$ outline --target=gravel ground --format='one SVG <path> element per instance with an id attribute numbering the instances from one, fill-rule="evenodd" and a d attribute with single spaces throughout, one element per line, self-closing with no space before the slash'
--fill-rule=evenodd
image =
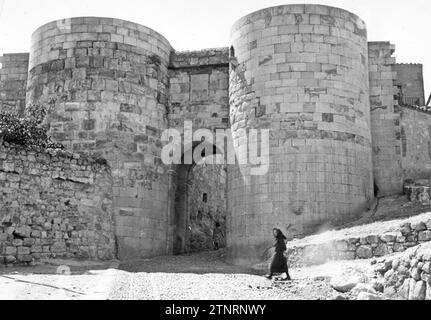
<path id="1" fill-rule="evenodd" d="M 63 264 L 71 266 L 72 275 L 56 275 L 57 266 L 50 265 L 33 268 L 0 269 L 0 300 L 52 300 L 158 300 L 326 300 L 340 295 L 329 285 L 332 276 L 354 270 L 366 273 L 371 271 L 369 261 L 336 262 L 314 267 L 291 270 L 292 282 L 271 281 L 252 270 L 226 264 L 223 259 L 226 252 L 222 250 L 217 252 L 206 252 L 198 254 L 170 257 L 159 257 L 151 259 L 133 261 L 115 265 L 109 264 L 100 266 L 89 264 L 63 261 Z"/>
<path id="2" fill-rule="evenodd" d="M 329 285 L 329 278 L 320 276 L 316 273 L 312 279 L 303 278 L 304 270 L 292 270 L 292 276 L 302 276 L 291 282 L 270 281 L 252 270 L 229 265 L 223 262 L 224 251 L 212 252 L 174 257 L 162 257 L 146 260 L 131 262 L 121 265 L 119 275 L 111 288 L 109 299 L 160 300 L 297 300 L 309 299 L 314 300 L 332 298 L 338 294 Z"/>

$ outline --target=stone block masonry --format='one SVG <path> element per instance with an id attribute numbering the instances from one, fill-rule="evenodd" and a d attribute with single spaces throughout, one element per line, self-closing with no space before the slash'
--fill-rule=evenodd
<path id="1" fill-rule="evenodd" d="M 229 52 L 228 48 L 222 48 L 218 49 L 209 49 L 200 51 L 184 52 L 178 52 L 172 55 L 169 73 L 170 77 L 170 101 L 169 124 L 170 128 L 175 128 L 182 132 L 185 120 L 192 121 L 195 130 L 203 128 L 212 130 L 229 128 L 229 99 L 228 95 L 229 81 Z"/>
<path id="2" fill-rule="evenodd" d="M 230 94 L 231 120 L 234 144 L 239 153 L 245 141 L 237 133 L 239 129 L 270 129 L 270 169 L 268 174 L 261 176 L 251 176 L 249 165 L 230 170 L 229 192 L 230 216 L 228 230 L 231 258 L 235 261 L 258 259 L 272 238 L 271 231 L 275 226 L 284 230 L 290 225 L 294 226 L 288 230 L 297 234 L 310 232 L 314 227 L 327 221 L 339 222 L 346 221 L 361 213 L 373 197 L 373 179 L 372 174 L 367 30 L 364 22 L 352 13 L 339 9 L 316 5 L 287 5 L 260 10 L 241 19 L 234 25 L 231 35 L 235 64 L 232 64 L 230 75 Z"/>
<path id="3" fill-rule="evenodd" d="M 8 265 L 21 264 L 35 264 L 42 259 L 53 258 L 69 258 L 103 260 L 110 260 L 117 257 L 114 230 L 114 214 L 112 188 L 112 179 L 109 168 L 83 156 L 64 152 L 53 153 L 30 151 L 1 142 L 0 147 L 0 264 Z"/>
<path id="4" fill-rule="evenodd" d="M 397 74 L 394 70 L 395 59 L 392 55 L 396 47 L 388 42 L 370 42 L 368 47 L 370 76 L 371 125 L 372 138 L 373 144 L 373 161 L 375 185 L 377 186 L 379 195 L 384 196 L 402 193 L 403 182 L 401 164 L 401 137 L 400 116 L 397 109 L 398 105 L 397 98 L 398 91 L 395 85 Z"/>
<path id="5" fill-rule="evenodd" d="M 397 79 L 396 83 L 400 90 L 401 99 L 402 99 L 400 104 L 405 105 L 412 105 L 423 106 L 426 104 L 425 97 L 424 85 L 423 72 L 423 64 L 396 64 L 392 66 L 397 73 Z"/>
<path id="6" fill-rule="evenodd" d="M 431 112 L 425 111 L 421 111 L 406 106 L 401 108 L 399 115 L 400 115 L 401 137 L 401 150 L 402 174 L 405 181 L 410 180 L 431 179 Z"/>
<path id="7" fill-rule="evenodd" d="M 196 166 L 192 171 L 189 177 L 189 197 L 190 225 L 191 229 L 188 238 L 186 251 L 191 252 L 196 252 L 213 249 L 213 233 L 216 222 L 220 224 L 224 235 L 226 235 L 227 202 L 226 192 L 227 174 L 226 167 L 222 165 L 209 165 L 205 166 Z M 220 247 L 224 247 L 227 244 L 224 238 L 221 244 L 220 242 Z"/>
<path id="8" fill-rule="evenodd" d="M 229 129 L 229 101 L 228 97 L 229 77 L 229 48 L 219 48 L 199 51 L 183 52 L 176 52 L 172 54 L 169 68 L 170 93 L 168 118 L 169 122 L 169 127 L 183 134 L 185 121 L 190 121 L 193 125 L 193 130 L 206 129 L 210 130 Z M 226 186 L 227 176 L 224 165 L 205 166 L 178 165 L 171 169 L 176 172 L 175 208 L 174 231 L 174 252 L 191 251 L 212 249 L 212 234 L 215 223 L 220 222 L 226 235 L 225 229 L 227 212 L 226 194 L 227 190 Z M 204 193 L 208 199 L 203 201 Z"/>
<path id="9" fill-rule="evenodd" d="M 48 118 L 53 138 L 75 152 L 97 154 L 108 160 L 112 169 L 116 229 L 120 259 L 137 258 L 166 253 L 166 234 L 168 191 L 166 169 L 160 158 L 162 149 L 161 132 L 168 127 L 167 108 L 169 92 L 168 67 L 172 48 L 166 39 L 153 30 L 130 22 L 115 19 L 83 17 L 56 21 L 41 27 L 33 34 L 27 98 L 30 103 L 50 104 L 51 108 Z"/>
<path id="10" fill-rule="evenodd" d="M 0 62 L 2 66 L 0 69 L 0 111 L 10 111 L 17 112 L 21 114 L 24 110 L 26 105 L 26 95 L 29 60 L 29 53 L 18 53 L 16 54 L 6 54 L 0 57 Z"/>

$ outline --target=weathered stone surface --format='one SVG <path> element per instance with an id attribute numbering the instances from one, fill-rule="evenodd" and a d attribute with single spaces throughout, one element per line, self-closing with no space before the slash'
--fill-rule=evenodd
<path id="1" fill-rule="evenodd" d="M 355 244 L 359 243 L 360 239 L 358 238 L 351 238 L 347 240 L 349 241 L 348 242 L 353 245 L 357 245 Z"/>
<path id="2" fill-rule="evenodd" d="M 17 251 L 18 256 L 23 255 L 29 255 L 30 253 L 30 249 L 26 247 L 19 247 L 18 246 Z"/>
<path id="3" fill-rule="evenodd" d="M 398 271 L 397 270 L 400 266 L 401 264 L 399 259 L 394 259 L 391 263 L 391 267 L 394 271 Z"/>
<path id="4" fill-rule="evenodd" d="M 431 300 L 431 284 L 429 283 L 427 283 L 426 286 L 426 295 L 425 300 Z"/>
<path id="5" fill-rule="evenodd" d="M 378 244 L 379 242 L 379 237 L 375 235 L 370 235 L 372 236 L 367 236 L 366 238 L 366 242 L 371 245 Z"/>
<path id="6" fill-rule="evenodd" d="M 373 257 L 373 251 L 371 247 L 369 246 L 360 246 L 357 250 L 356 255 L 361 259 L 369 259 Z"/>
<path id="7" fill-rule="evenodd" d="M 405 246 L 403 244 L 395 243 L 393 249 L 394 252 L 401 252 L 405 251 Z"/>
<path id="8" fill-rule="evenodd" d="M 406 267 L 402 265 L 401 264 L 397 271 L 400 275 L 408 276 L 409 274 L 409 269 Z"/>
<path id="9" fill-rule="evenodd" d="M 357 300 L 367 301 L 378 300 L 384 300 L 383 297 L 377 295 L 372 293 L 366 292 L 360 292 L 357 297 Z"/>
<path id="10" fill-rule="evenodd" d="M 431 262 L 427 262 L 425 263 L 424 263 L 421 269 L 425 272 L 429 274 L 431 274 Z"/>
<path id="11" fill-rule="evenodd" d="M 423 232 L 419 232 L 418 236 L 418 240 L 421 241 L 431 241 L 431 231 L 421 231 Z"/>
<path id="12" fill-rule="evenodd" d="M 402 244 L 406 242 L 407 240 L 407 238 L 405 236 L 401 235 L 402 236 L 398 236 L 396 240 L 397 242 Z"/>
<path id="13" fill-rule="evenodd" d="M 351 251 L 346 251 L 348 252 L 338 252 L 336 256 L 337 260 L 355 260 L 356 256 L 355 252 Z"/>
<path id="14" fill-rule="evenodd" d="M 31 228 L 27 226 L 22 226 L 18 228 L 16 228 L 14 233 L 17 237 L 28 238 L 31 236 Z"/>
<path id="15" fill-rule="evenodd" d="M 14 214 L 2 216 L 0 212 L 0 217 L 6 224 L 0 224 L 0 234 L 3 235 L 0 240 L 0 254 L 7 256 L 4 263 L 8 264 L 31 263 L 43 253 L 51 257 L 57 254 L 65 255 L 72 254 L 72 258 L 78 253 L 81 246 L 95 246 L 99 249 L 87 257 L 95 260 L 105 257 L 116 257 L 115 242 L 113 230 L 112 181 L 107 168 L 86 157 L 76 158 L 73 154 L 66 152 L 54 153 L 30 151 L 4 143 L 0 143 L 0 153 L 6 160 L 14 163 L 14 176 L 18 183 L 12 187 L 7 180 L 0 180 L 0 200 L 3 210 L 11 210 Z M 84 185 L 81 178 L 93 176 L 92 183 L 88 180 Z M 78 199 L 86 199 L 86 205 L 80 205 Z M 75 245 L 79 250 L 73 250 Z"/>
<path id="16" fill-rule="evenodd" d="M 387 245 L 382 243 L 378 245 L 373 251 L 374 256 L 379 257 L 387 255 L 389 253 Z"/>
<path id="17" fill-rule="evenodd" d="M 345 241 L 337 241 L 335 244 L 335 246 L 336 250 L 341 251 L 348 251 L 349 249 L 349 243 Z"/>
<path id="18" fill-rule="evenodd" d="M 227 215 L 226 208 L 226 197 L 224 192 L 226 185 L 226 167 L 222 165 L 208 165 L 206 166 L 197 166 L 189 173 L 189 205 L 190 225 L 191 229 L 187 238 L 186 249 L 187 252 L 196 252 L 214 249 L 214 240 L 217 240 L 220 249 L 226 246 L 226 219 Z M 219 229 L 216 228 L 216 222 L 220 225 Z"/>
<path id="19" fill-rule="evenodd" d="M 4 54 L 1 58 L 2 67 L 0 69 L 1 76 L 0 79 L 0 106 L 3 111 L 10 111 L 20 113 L 24 111 L 26 104 L 26 90 L 28 74 L 29 60 L 29 53 L 19 53 L 17 54 Z"/>
<path id="20" fill-rule="evenodd" d="M 377 294 L 377 292 L 374 288 L 372 284 L 358 283 L 351 291 L 352 294 L 357 296 L 358 295 L 362 292 L 374 294 Z"/>
<path id="21" fill-rule="evenodd" d="M 415 285 L 412 293 L 410 294 L 409 299 L 410 300 L 425 300 L 426 294 L 426 283 L 423 281 L 417 281 Z"/>
<path id="22" fill-rule="evenodd" d="M 5 263 L 7 264 L 11 264 L 15 263 L 17 259 L 15 255 L 11 256 L 6 256 L 5 259 Z"/>
<path id="23" fill-rule="evenodd" d="M 398 235 L 395 233 L 387 233 L 385 234 L 380 237 L 382 241 L 386 243 L 395 242 Z"/>
<path id="24" fill-rule="evenodd" d="M 251 174 L 252 166 L 233 168 L 229 201 L 232 205 L 232 220 L 240 222 L 246 211 L 248 217 L 244 221 L 245 228 L 235 224 L 229 232 L 233 238 L 232 255 L 239 257 L 244 250 L 238 243 L 244 243 L 241 239 L 247 236 L 248 229 L 256 229 L 255 236 L 249 241 L 248 252 L 255 255 L 253 247 L 265 242 L 263 234 L 267 228 L 259 220 L 268 213 L 276 221 L 281 221 L 284 228 L 286 209 L 290 215 L 301 217 L 293 228 L 298 234 L 312 232 L 312 230 L 300 230 L 311 226 L 314 213 L 309 216 L 305 213 L 315 206 L 316 200 L 320 202 L 319 215 L 348 221 L 348 209 L 340 202 L 341 198 L 335 194 L 337 189 L 347 203 L 358 202 L 361 197 L 364 205 L 368 194 L 372 199 L 371 162 L 371 138 L 362 132 L 370 132 L 369 122 L 363 121 L 370 104 L 369 99 L 357 99 L 361 93 L 369 91 L 369 82 L 367 61 L 368 49 L 365 35 L 353 34 L 352 30 L 344 29 L 342 21 L 350 18 L 347 12 L 339 19 L 341 23 L 331 28 L 347 34 L 352 33 L 352 37 L 336 38 L 333 45 L 350 48 L 355 54 L 346 58 L 352 63 L 352 72 L 357 75 L 364 74 L 355 86 L 356 95 L 348 94 L 351 78 L 337 67 L 340 62 L 328 46 L 303 40 L 309 37 L 319 37 L 327 26 L 315 26 L 307 18 L 298 26 L 295 21 L 283 16 L 291 7 L 287 6 L 282 10 L 270 8 L 241 20 L 233 27 L 232 40 L 233 51 L 230 84 L 230 117 L 234 139 L 238 150 L 246 146 L 245 140 L 239 138 L 239 129 L 271 128 L 270 141 L 271 149 L 279 151 L 270 155 L 271 165 L 265 179 L 254 179 Z M 300 201 L 292 201 L 281 194 L 298 194 L 298 188 L 314 191 L 317 176 L 321 185 L 328 187 L 327 197 L 331 198 L 331 204 L 321 202 L 322 194 L 316 195 L 319 200 L 307 197 Z M 331 77 L 341 72 L 339 97 L 345 97 L 331 103 L 321 100 L 332 89 L 325 85 L 318 87 L 313 85 L 321 77 Z M 359 153 L 362 160 L 342 174 L 338 169 L 338 152 L 346 148 Z M 302 168 L 310 167 L 314 170 L 298 170 L 303 173 L 295 178 L 287 168 L 283 169 L 285 163 L 296 163 Z M 351 101 L 357 117 L 354 122 L 346 107 L 338 103 L 345 98 Z M 305 95 L 295 93 L 299 85 L 296 80 L 284 78 L 292 72 L 298 72 L 298 78 Z M 352 193 L 341 184 L 344 179 L 351 181 L 359 195 L 352 197 Z M 354 129 L 347 131 L 337 127 L 342 118 Z M 311 14 L 313 6 L 299 6 L 301 12 L 306 15 Z M 256 200 L 255 190 L 261 190 L 259 206 L 248 206 Z M 333 62 L 330 66 L 316 57 L 325 57 Z M 274 186 L 278 191 L 277 201 L 272 201 Z M 309 150 L 318 157 L 315 161 L 308 157 Z M 267 42 L 256 41 L 263 32 Z M 247 188 L 247 181 L 255 180 L 253 188 Z M 262 52 L 261 58 L 255 57 L 253 52 Z M 325 162 L 330 170 L 322 171 Z M 264 54 L 270 48 L 275 54 Z M 263 23 L 262 17 L 267 17 L 268 23 Z M 271 90 L 261 90 L 270 84 Z M 266 73 L 271 79 L 259 76 Z M 315 101 L 320 101 L 322 106 L 316 105 Z M 351 163 L 345 159 L 339 160 L 345 163 Z M 245 38 L 254 39 L 246 43 Z M 280 37 L 286 40 L 280 44 Z"/>
<path id="25" fill-rule="evenodd" d="M 375 291 L 379 293 L 383 293 L 384 291 L 384 282 L 380 280 L 372 281 L 371 283 L 372 287 Z"/>
<path id="26" fill-rule="evenodd" d="M 344 301 L 348 300 L 347 298 L 341 295 L 338 295 L 334 297 L 329 300 L 338 301 Z"/>
<path id="27" fill-rule="evenodd" d="M 386 286 L 390 286 L 388 287 L 394 286 L 397 284 L 398 280 L 398 275 L 392 270 L 388 270 L 384 275 L 385 282 Z"/>
<path id="28" fill-rule="evenodd" d="M 364 282 L 364 278 L 359 275 L 339 275 L 341 276 L 334 277 L 332 278 L 330 283 L 332 288 L 333 288 L 337 291 L 344 293 L 351 291 L 354 288 L 359 284 Z"/>
<path id="29" fill-rule="evenodd" d="M 6 247 L 4 250 L 4 254 L 10 256 L 15 256 L 17 252 L 17 248 L 15 247 Z"/>
<path id="30" fill-rule="evenodd" d="M 417 222 L 419 223 L 412 224 L 412 229 L 418 232 L 427 230 L 427 227 L 425 223 L 423 222 Z"/>
<path id="31" fill-rule="evenodd" d="M 421 277 L 420 272 L 418 268 L 412 268 L 411 273 L 410 271 L 410 276 L 416 281 L 422 280 L 421 279 Z"/>
<path id="32" fill-rule="evenodd" d="M 409 280 L 409 295 L 408 300 L 413 300 L 415 292 L 416 284 L 418 282 L 413 279 L 411 277 Z"/>
<path id="33" fill-rule="evenodd" d="M 412 230 L 411 228 L 411 224 L 410 223 L 406 223 L 401 226 L 401 231 L 400 229 L 402 236 L 406 236 L 405 237 L 410 235 Z"/>
<path id="34" fill-rule="evenodd" d="M 399 293 L 402 298 L 406 300 L 410 299 L 409 298 L 410 282 L 410 280 L 409 279 L 405 279 L 403 284 L 400 288 Z"/>
<path id="35" fill-rule="evenodd" d="M 379 274 L 384 275 L 387 271 L 391 269 L 391 266 L 387 263 L 379 263 L 381 264 L 377 264 L 374 269 L 376 273 L 381 273 Z"/>

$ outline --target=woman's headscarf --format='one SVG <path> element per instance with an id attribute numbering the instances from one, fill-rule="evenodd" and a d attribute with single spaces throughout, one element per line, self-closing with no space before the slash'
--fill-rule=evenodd
<path id="1" fill-rule="evenodd" d="M 284 235 L 280 229 L 275 228 L 272 230 L 276 231 L 277 235 L 276 234 L 276 239 L 278 240 L 282 239 L 280 240 L 287 240 L 286 236 Z"/>

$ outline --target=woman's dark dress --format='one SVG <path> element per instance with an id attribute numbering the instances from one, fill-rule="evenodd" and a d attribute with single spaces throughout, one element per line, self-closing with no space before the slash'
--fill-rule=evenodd
<path id="1" fill-rule="evenodd" d="M 280 238 L 276 240 L 275 247 L 275 254 L 273 258 L 273 260 L 271 264 L 270 270 L 272 274 L 284 273 L 288 274 L 288 270 L 287 259 L 284 255 L 284 252 L 287 250 L 286 245 L 283 239 L 281 238 Z"/>

